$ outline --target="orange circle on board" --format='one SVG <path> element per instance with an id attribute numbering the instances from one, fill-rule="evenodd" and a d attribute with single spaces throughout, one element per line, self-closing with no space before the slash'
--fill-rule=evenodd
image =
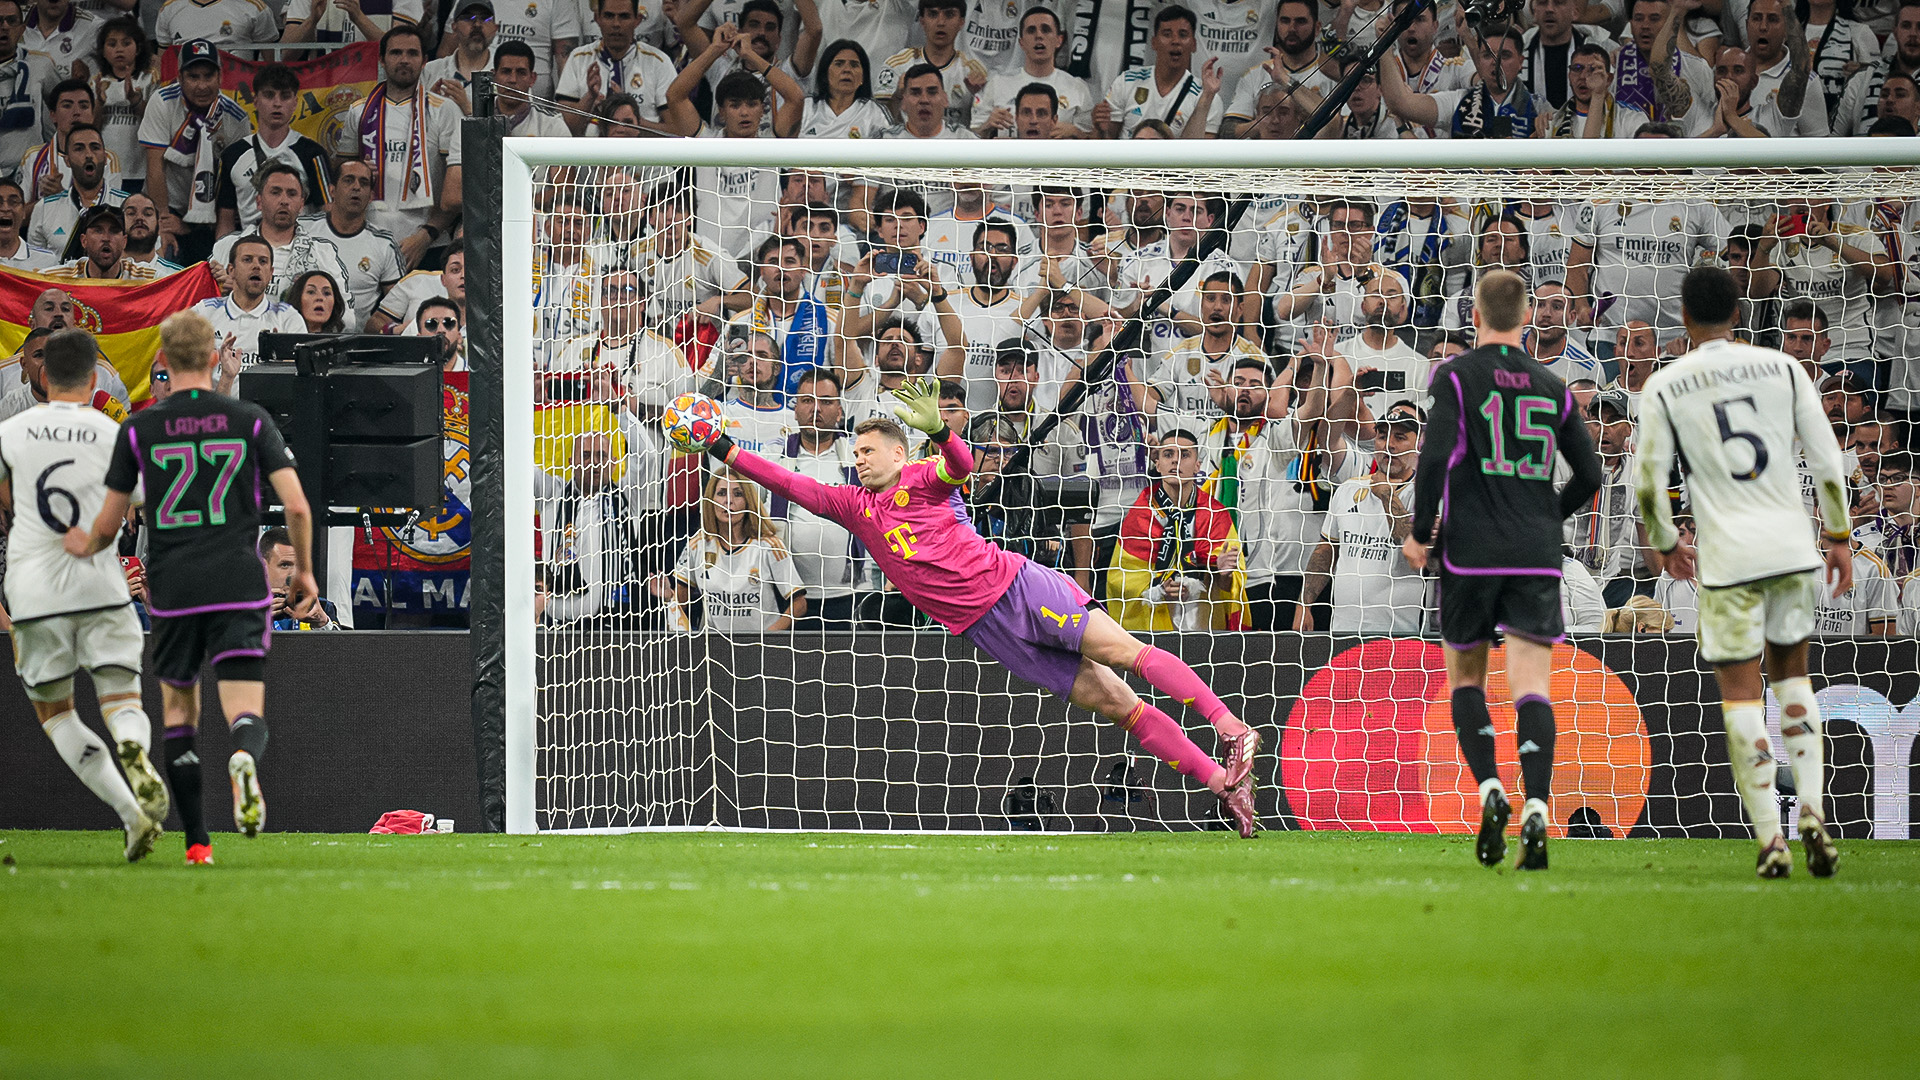
<path id="1" fill-rule="evenodd" d="M 1556 723 L 1552 836 L 1564 836 L 1566 820 L 1581 806 L 1592 808 L 1617 837 L 1623 837 L 1638 822 L 1645 804 L 1652 753 L 1637 701 L 1627 685 L 1596 656 L 1568 644 L 1555 645 L 1550 691 Z M 1432 820 L 1441 833 L 1473 832 L 1479 828 L 1479 790 L 1461 755 L 1447 699 L 1431 703 L 1425 713 L 1424 780 Z M 1496 760 L 1518 810 L 1521 788 L 1514 726 L 1516 717 L 1505 672 L 1504 648 L 1494 648 L 1489 656 L 1487 694 L 1496 734 Z"/>

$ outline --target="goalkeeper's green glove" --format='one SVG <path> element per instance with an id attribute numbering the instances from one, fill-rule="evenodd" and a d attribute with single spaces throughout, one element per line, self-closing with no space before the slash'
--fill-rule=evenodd
<path id="1" fill-rule="evenodd" d="M 933 437 L 937 441 L 943 441 L 949 431 L 940 416 L 938 404 L 939 386 L 937 380 L 925 377 L 909 380 L 892 393 L 898 402 L 892 408 L 893 414 L 905 425 Z"/>

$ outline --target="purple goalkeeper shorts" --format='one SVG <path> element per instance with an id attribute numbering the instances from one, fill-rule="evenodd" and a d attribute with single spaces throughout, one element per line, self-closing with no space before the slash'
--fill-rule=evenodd
<path id="1" fill-rule="evenodd" d="M 964 632 L 964 636 L 1018 677 L 1051 691 L 1064 699 L 1069 696 L 1081 663 L 1080 646 L 1093 600 L 1066 575 L 1027 560 L 999 601 Z"/>

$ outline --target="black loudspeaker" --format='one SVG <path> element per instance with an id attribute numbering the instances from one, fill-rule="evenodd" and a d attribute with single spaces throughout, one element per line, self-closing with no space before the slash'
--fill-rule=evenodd
<path id="1" fill-rule="evenodd" d="M 329 434 L 335 442 L 347 440 L 412 440 L 441 434 L 443 421 L 443 389 L 440 369 L 420 365 L 358 365 L 330 370 L 327 377 L 326 415 Z"/>
<path id="2" fill-rule="evenodd" d="M 327 478 L 330 504 L 337 506 L 376 507 L 402 507 L 430 514 L 437 512 L 443 503 L 443 446 L 441 436 L 437 435 L 402 443 L 334 443 L 329 448 Z"/>
<path id="3" fill-rule="evenodd" d="M 368 518 L 405 520 L 409 512 L 434 513 L 444 504 L 442 344 L 437 338 L 370 335 L 262 335 L 259 345 L 263 362 L 243 370 L 239 382 L 239 396 L 268 410 L 295 457 L 302 485 L 318 512 L 318 525 L 357 525 Z M 315 569 L 324 581 L 325 544 L 315 544 Z"/>

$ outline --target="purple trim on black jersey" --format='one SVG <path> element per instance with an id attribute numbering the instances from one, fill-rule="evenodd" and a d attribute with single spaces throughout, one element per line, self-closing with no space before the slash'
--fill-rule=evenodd
<path id="1" fill-rule="evenodd" d="M 273 597 L 269 596 L 256 601 L 238 601 L 196 606 L 182 609 L 165 610 L 149 607 L 149 614 L 156 617 L 170 618 L 196 614 L 225 611 L 250 610 L 271 607 Z"/>
<path id="2" fill-rule="evenodd" d="M 268 654 L 266 649 L 243 648 L 230 650 L 215 655 L 209 660 L 209 664 L 217 664 L 224 660 L 237 657 L 263 658 Z"/>
<path id="3" fill-rule="evenodd" d="M 1463 652 L 1474 650 L 1487 645 L 1490 640 L 1484 638 L 1470 643 L 1457 643 L 1445 640 L 1443 636 L 1444 643 L 1450 648 L 1456 651 Z"/>
<path id="4" fill-rule="evenodd" d="M 1527 567 L 1486 567 L 1464 568 L 1456 566 L 1443 553 L 1441 562 L 1449 572 L 1462 576 L 1539 576 L 1559 578 L 1563 577 L 1562 571 L 1557 568 Z"/>
<path id="5" fill-rule="evenodd" d="M 1464 390 L 1456 372 L 1449 372 L 1449 378 L 1453 383 L 1456 391 L 1458 432 L 1456 445 L 1450 455 L 1448 465 L 1449 471 L 1465 459 L 1468 440 L 1465 416 Z"/>
<path id="6" fill-rule="evenodd" d="M 1504 624 L 1498 624 L 1496 628 L 1506 635 L 1521 638 L 1542 645 L 1552 645 L 1563 643 L 1566 639 L 1566 634 L 1561 634 L 1548 639 L 1512 629 Z M 1542 700 L 1547 700 L 1537 695 L 1529 695 Z"/>
<path id="7" fill-rule="evenodd" d="M 184 680 L 175 680 L 161 675 L 158 679 L 165 684 L 178 688 L 191 688 L 196 684 L 196 680 L 192 679 Z M 171 734 L 170 728 L 168 737 L 178 737 Z"/>
<path id="8" fill-rule="evenodd" d="M 126 427 L 127 436 L 130 446 L 136 459 L 136 467 L 138 467 L 138 460 L 140 452 L 138 448 L 138 443 L 137 430 L 129 423 Z"/>

